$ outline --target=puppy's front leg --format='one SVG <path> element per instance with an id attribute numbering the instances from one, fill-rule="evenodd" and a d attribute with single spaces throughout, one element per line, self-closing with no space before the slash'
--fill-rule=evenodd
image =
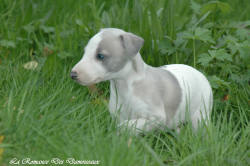
<path id="1" fill-rule="evenodd" d="M 129 128 L 127 129 L 131 130 L 137 134 L 142 133 L 144 131 L 150 131 L 158 126 L 158 123 L 156 121 L 140 118 L 139 119 L 125 120 L 124 122 L 120 123 L 119 128 L 124 129 Z"/>

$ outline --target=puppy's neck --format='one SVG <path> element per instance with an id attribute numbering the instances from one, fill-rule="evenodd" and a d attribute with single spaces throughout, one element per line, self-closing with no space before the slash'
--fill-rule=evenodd
<path id="1" fill-rule="evenodd" d="M 145 68 L 145 64 L 146 65 L 141 56 L 139 52 L 133 59 L 132 62 L 132 69 L 135 73 L 139 73 L 144 72 Z"/>
<path id="2" fill-rule="evenodd" d="M 110 80 L 111 85 L 112 84 L 116 84 L 117 87 L 122 87 L 127 86 L 127 87 L 133 83 L 133 82 L 142 78 L 145 77 L 146 70 L 147 66 L 143 60 L 139 52 L 130 62 L 125 65 L 121 72 L 117 73 L 119 75 L 114 79 Z"/>

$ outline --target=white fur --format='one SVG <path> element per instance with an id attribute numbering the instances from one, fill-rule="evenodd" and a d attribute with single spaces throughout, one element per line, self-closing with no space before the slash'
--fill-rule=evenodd
<path id="1" fill-rule="evenodd" d="M 190 117 L 194 128 L 197 128 L 197 125 L 198 121 L 205 120 L 209 120 L 209 117 L 213 100 L 212 90 L 209 83 L 203 74 L 201 73 L 197 70 L 189 66 L 181 64 L 170 64 L 172 65 L 167 65 L 163 66 L 164 69 L 170 71 L 177 79 L 181 87 L 182 93 L 182 102 L 181 102 L 178 110 L 172 123 L 177 125 L 179 121 L 183 121 L 186 120 L 187 116 L 185 116 L 185 113 L 188 112 L 190 113 Z M 201 93 L 196 93 L 199 92 Z"/>

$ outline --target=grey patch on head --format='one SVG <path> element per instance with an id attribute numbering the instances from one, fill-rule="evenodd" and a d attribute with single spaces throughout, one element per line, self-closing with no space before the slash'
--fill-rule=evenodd
<path id="1" fill-rule="evenodd" d="M 164 109 L 166 113 L 167 122 L 168 122 L 173 118 L 177 111 L 180 104 L 182 98 L 182 94 L 180 86 L 176 78 L 170 72 L 160 68 L 152 68 L 150 67 L 146 72 L 146 74 L 145 79 L 139 81 L 135 81 L 133 84 L 134 90 L 135 95 L 142 99 L 142 100 L 150 106 L 152 105 L 152 109 L 156 108 L 160 108 L 159 107 Z"/>
<path id="2" fill-rule="evenodd" d="M 138 53 L 142 46 L 144 42 L 144 40 L 140 37 L 128 32 L 123 31 L 123 30 L 112 28 L 104 28 L 106 29 L 101 29 L 102 40 L 100 41 L 96 54 L 100 53 L 104 54 L 105 57 L 102 63 L 105 68 L 108 72 L 116 72 L 122 69 L 128 61 L 130 57 L 133 57 Z M 136 65 L 132 65 L 135 71 L 137 70 Z"/>
<path id="3" fill-rule="evenodd" d="M 102 62 L 103 65 L 108 72 L 116 72 L 120 70 L 124 67 L 128 60 L 129 59 L 125 56 L 124 55 L 124 49 L 122 46 L 120 40 L 119 42 L 119 37 L 110 31 L 103 31 L 102 34 L 102 38 L 103 38 L 100 42 L 97 51 L 97 53 L 103 53 L 105 57 L 103 61 Z"/>

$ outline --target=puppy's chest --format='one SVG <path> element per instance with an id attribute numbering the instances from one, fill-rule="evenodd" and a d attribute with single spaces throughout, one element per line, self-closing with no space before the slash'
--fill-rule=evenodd
<path id="1" fill-rule="evenodd" d="M 111 89 L 110 101 L 109 108 L 111 113 L 119 113 L 120 119 L 122 120 L 131 119 L 135 119 L 147 116 L 148 109 L 148 105 L 141 99 L 139 98 L 134 94 L 132 89 L 128 89 L 123 91 L 118 91 L 115 93 Z"/>

